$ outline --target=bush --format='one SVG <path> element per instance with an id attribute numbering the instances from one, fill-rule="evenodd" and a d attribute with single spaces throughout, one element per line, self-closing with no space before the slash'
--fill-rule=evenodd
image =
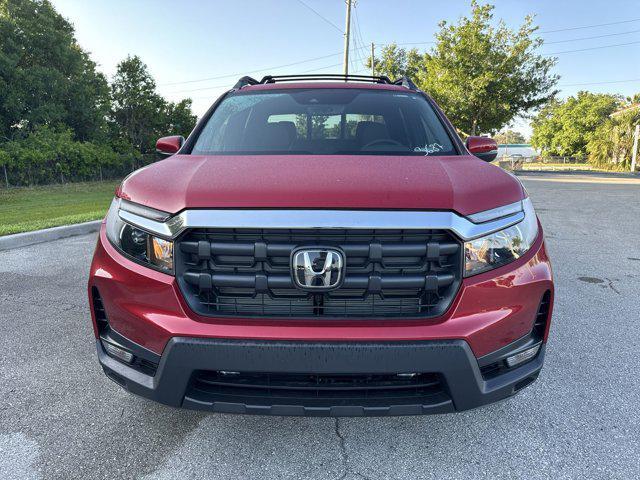
<path id="1" fill-rule="evenodd" d="M 32 185 L 78 181 L 99 180 L 124 176 L 138 166 L 140 162 L 132 152 L 117 152 L 108 145 L 88 142 L 81 142 L 73 140 L 73 132 L 69 129 L 53 129 L 45 126 L 37 129 L 23 139 L 5 143 L 0 150 L 0 164 L 4 165 L 8 182 L 12 186 Z"/>

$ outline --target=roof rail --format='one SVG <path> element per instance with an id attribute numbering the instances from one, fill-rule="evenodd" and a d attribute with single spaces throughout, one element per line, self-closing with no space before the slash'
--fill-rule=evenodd
<path id="1" fill-rule="evenodd" d="M 350 81 L 368 82 L 372 83 L 387 84 L 392 84 L 391 80 L 386 76 L 378 76 L 345 74 L 302 74 L 298 75 L 269 75 L 262 78 L 260 82 L 261 84 L 282 82 L 299 81 L 318 81 L 327 80 Z"/>
<path id="2" fill-rule="evenodd" d="M 233 88 L 238 89 L 248 85 L 267 84 L 285 82 L 308 81 L 324 81 L 328 80 L 343 81 L 367 82 L 381 84 L 398 85 L 416 91 L 419 89 L 409 77 L 404 76 L 392 82 L 388 77 L 383 75 L 375 76 L 370 75 L 338 74 L 299 74 L 297 75 L 269 75 L 265 76 L 259 81 L 249 76 L 244 76 L 237 81 Z"/>
<path id="3" fill-rule="evenodd" d="M 234 89 L 239 89 L 245 86 L 250 85 L 255 85 L 260 83 L 255 79 L 249 76 L 242 76 L 236 83 L 233 88 Z"/>

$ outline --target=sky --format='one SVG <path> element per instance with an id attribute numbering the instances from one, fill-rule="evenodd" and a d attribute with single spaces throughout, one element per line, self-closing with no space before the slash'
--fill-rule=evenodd
<path id="1" fill-rule="evenodd" d="M 158 92 L 168 99 L 175 101 L 188 97 L 192 98 L 194 112 L 199 116 L 242 75 L 249 74 L 257 78 L 267 74 L 318 73 L 341 73 L 345 22 L 345 0 L 244 0 L 240 2 L 213 0 L 91 0 L 51 0 L 57 10 L 74 25 L 79 43 L 109 78 L 114 74 L 118 63 L 128 55 L 139 55 L 147 65 L 158 86 Z M 510 27 L 517 28 L 527 14 L 533 14 L 545 44 L 540 50 L 543 54 L 556 54 L 558 61 L 553 73 L 560 74 L 560 97 L 572 96 L 580 90 L 631 95 L 640 91 L 640 0 L 495 0 L 494 20 L 502 19 Z M 363 65 L 373 41 L 378 49 L 384 44 L 396 42 L 406 48 L 430 49 L 440 21 L 456 22 L 460 16 L 470 14 L 469 0 L 356 0 L 352 16 L 351 73 L 369 73 Z M 531 132 L 527 119 L 518 119 L 511 126 L 528 136 Z"/>

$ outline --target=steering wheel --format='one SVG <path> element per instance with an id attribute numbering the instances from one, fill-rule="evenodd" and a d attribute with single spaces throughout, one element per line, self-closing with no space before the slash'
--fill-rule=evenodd
<path id="1" fill-rule="evenodd" d="M 380 144 L 394 145 L 401 146 L 406 146 L 401 143 L 397 141 L 390 138 L 386 138 L 388 139 L 377 139 L 370 142 L 365 145 L 364 145 L 360 148 L 366 148 L 374 146 Z"/>

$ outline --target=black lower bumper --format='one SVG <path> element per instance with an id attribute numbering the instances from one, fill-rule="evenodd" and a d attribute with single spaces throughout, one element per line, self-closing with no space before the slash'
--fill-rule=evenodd
<path id="1" fill-rule="evenodd" d="M 99 340 L 97 346 L 99 360 L 106 374 L 113 380 L 131 392 L 171 406 L 231 413 L 254 414 L 334 416 L 391 415 L 410 415 L 462 411 L 501 400 L 513 395 L 536 379 L 544 361 L 544 344 L 533 360 L 488 379 L 483 377 L 477 360 L 467 343 L 461 340 L 381 343 L 313 343 L 286 341 L 223 340 L 175 337 L 168 343 L 153 376 L 124 364 L 108 355 Z M 303 385 L 292 383 L 247 384 L 246 380 L 276 375 L 279 379 L 303 375 L 307 382 Z M 363 382 L 345 387 L 339 375 L 355 378 L 383 378 L 374 388 L 363 388 Z M 337 389 L 321 387 L 331 375 L 339 377 Z M 209 382 L 212 374 L 218 377 L 230 375 L 230 382 Z M 437 379 L 428 383 L 410 383 L 409 377 Z M 319 382 L 318 389 L 308 386 L 309 377 Z M 388 382 L 389 378 L 399 378 L 398 384 Z"/>

